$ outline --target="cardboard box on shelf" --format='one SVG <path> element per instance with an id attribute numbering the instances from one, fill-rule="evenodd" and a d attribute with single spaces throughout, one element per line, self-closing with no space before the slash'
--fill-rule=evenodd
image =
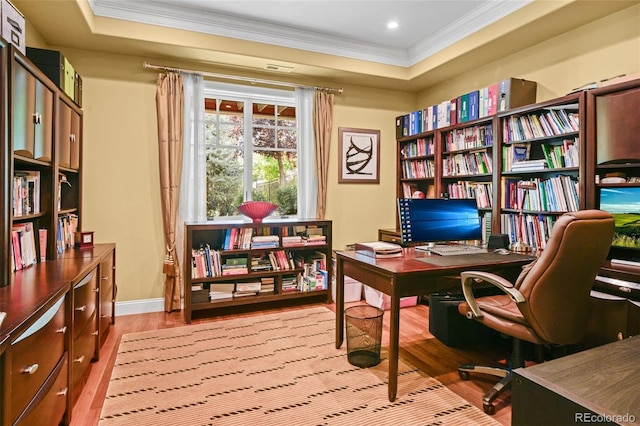
<path id="1" fill-rule="evenodd" d="M 365 299 L 367 303 L 372 306 L 386 310 L 390 310 L 390 296 L 383 293 L 377 290 L 365 285 L 364 288 Z M 416 306 L 417 304 L 418 296 L 410 296 L 408 297 L 404 297 L 400 299 L 400 307 L 403 308 L 403 307 Z"/>

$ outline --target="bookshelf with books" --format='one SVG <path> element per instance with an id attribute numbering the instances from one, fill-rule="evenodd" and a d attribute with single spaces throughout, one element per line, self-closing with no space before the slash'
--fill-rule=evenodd
<path id="1" fill-rule="evenodd" d="M 500 160 L 498 193 L 499 205 L 499 232 L 509 235 L 510 243 L 520 242 L 533 249 L 544 249 L 551 229 L 557 217 L 567 212 L 583 209 L 585 205 L 585 187 L 584 176 L 586 144 L 585 120 L 586 114 L 584 91 L 555 99 L 518 108 L 498 114 L 498 130 Z"/>
<path id="2" fill-rule="evenodd" d="M 332 256 L 331 243 L 332 228 L 331 221 L 321 220 L 267 219 L 260 223 L 238 220 L 185 224 L 184 290 L 185 298 L 184 320 L 189 323 L 195 311 L 214 311 L 221 308 L 243 306 L 253 309 L 282 303 L 302 303 L 316 301 L 330 301 L 331 268 L 326 267 Z"/>

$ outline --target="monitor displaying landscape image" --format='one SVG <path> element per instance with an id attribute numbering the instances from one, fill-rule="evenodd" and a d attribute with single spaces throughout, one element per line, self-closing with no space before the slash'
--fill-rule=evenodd
<path id="1" fill-rule="evenodd" d="M 600 209 L 609 212 L 614 216 L 615 224 L 615 232 L 612 246 L 621 248 L 640 249 L 640 187 L 611 187 L 611 188 L 600 188 Z"/>

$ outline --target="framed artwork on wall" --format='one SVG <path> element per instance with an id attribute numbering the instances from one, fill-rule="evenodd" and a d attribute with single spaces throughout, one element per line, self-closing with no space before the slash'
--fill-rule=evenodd
<path id="1" fill-rule="evenodd" d="M 373 130 L 349 128 L 339 128 L 339 154 L 338 183 L 379 183 L 380 161 L 379 155 L 380 151 L 380 130 Z"/>

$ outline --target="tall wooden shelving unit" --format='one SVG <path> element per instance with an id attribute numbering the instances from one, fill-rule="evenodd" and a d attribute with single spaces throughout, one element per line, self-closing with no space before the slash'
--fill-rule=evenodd
<path id="1" fill-rule="evenodd" d="M 6 315 L 0 323 L 0 331 L 4 337 L 0 342 L 0 424 L 69 424 L 73 407 L 84 387 L 91 362 L 99 359 L 100 347 L 114 320 L 115 284 L 115 244 L 101 244 L 81 249 L 74 248 L 73 228 L 64 227 L 65 220 L 76 222 L 79 231 L 82 214 L 82 110 L 70 96 L 16 48 L 1 41 L 0 46 L 0 101 L 3 114 L 0 118 L 0 136 L 3 142 L 0 154 L 2 164 L 0 176 L 0 310 Z M 27 250 L 29 262 L 19 269 L 13 251 L 19 244 L 20 250 Z M 18 237 L 20 229 L 25 235 L 29 228 L 33 236 L 33 249 Z M 40 230 L 46 231 L 46 238 L 40 239 Z M 63 174 L 65 183 L 59 182 Z"/>
<path id="2" fill-rule="evenodd" d="M 332 266 L 332 221 L 323 220 L 265 219 L 262 223 L 240 220 L 185 224 L 185 251 L 183 260 L 185 305 L 184 310 L 185 322 L 190 323 L 194 311 L 209 311 L 213 312 L 217 309 L 242 306 L 265 307 L 281 302 L 309 303 L 315 301 L 331 302 Z M 194 273 L 195 260 L 192 251 L 206 248 L 212 253 L 217 252 L 222 265 L 229 259 L 243 259 L 247 266 L 247 272 L 230 275 Z M 209 292 L 219 284 L 235 286 L 239 283 L 258 282 L 266 278 L 274 284 L 272 290 L 255 295 L 236 297 L 231 295 L 220 299 L 209 299 Z M 283 284 L 286 278 L 293 279 L 302 279 L 308 276 L 312 259 L 319 257 L 324 258 L 324 283 L 322 289 L 306 288 L 300 285 L 297 289 L 285 290 Z M 258 248 L 248 240 L 236 247 L 230 247 L 229 242 L 225 243 L 226 237 L 232 230 L 239 236 L 242 231 L 251 230 L 251 236 L 271 235 L 276 239 L 275 247 Z M 257 268 L 257 260 L 276 252 L 282 252 L 292 259 L 303 259 L 310 262 L 304 265 L 296 263 L 281 269 L 275 267 Z M 324 235 L 325 239 L 323 243 L 313 244 L 303 242 L 290 246 L 283 244 L 283 237 L 302 233 L 306 237 L 310 234 Z M 204 263 L 211 259 L 211 255 L 206 255 Z M 204 297 L 194 301 L 196 294 Z"/>
<path id="3" fill-rule="evenodd" d="M 414 135 L 402 137 L 397 140 L 397 197 L 405 197 L 415 190 L 424 192 L 430 199 L 445 196 L 454 198 L 469 197 L 481 197 L 478 204 L 480 212 L 484 220 L 487 233 L 509 233 L 505 218 L 516 216 L 520 217 L 521 207 L 505 203 L 506 191 L 505 185 L 510 179 L 543 182 L 558 175 L 569 176 L 577 185 L 577 208 L 584 208 L 586 190 L 584 177 L 586 164 L 586 107 L 585 94 L 583 92 L 502 112 L 475 120 Z M 562 164 L 538 170 L 526 170 L 512 171 L 505 165 L 505 154 L 513 143 L 528 149 L 529 159 L 544 159 L 542 147 L 561 146 L 567 139 L 577 146 L 579 164 L 569 167 Z M 554 134 L 540 135 L 524 134 L 516 140 L 509 134 L 509 123 L 524 120 L 528 117 L 553 111 L 568 111 L 576 115 L 578 129 L 561 129 Z M 523 217 L 546 217 L 549 222 L 571 208 L 564 210 L 539 206 L 522 211 Z M 432 175 L 409 175 L 410 166 L 420 163 L 432 164 Z M 417 146 L 425 145 L 434 147 L 427 152 L 415 150 Z M 511 232 L 510 237 L 513 243 L 518 240 L 520 234 Z"/>

